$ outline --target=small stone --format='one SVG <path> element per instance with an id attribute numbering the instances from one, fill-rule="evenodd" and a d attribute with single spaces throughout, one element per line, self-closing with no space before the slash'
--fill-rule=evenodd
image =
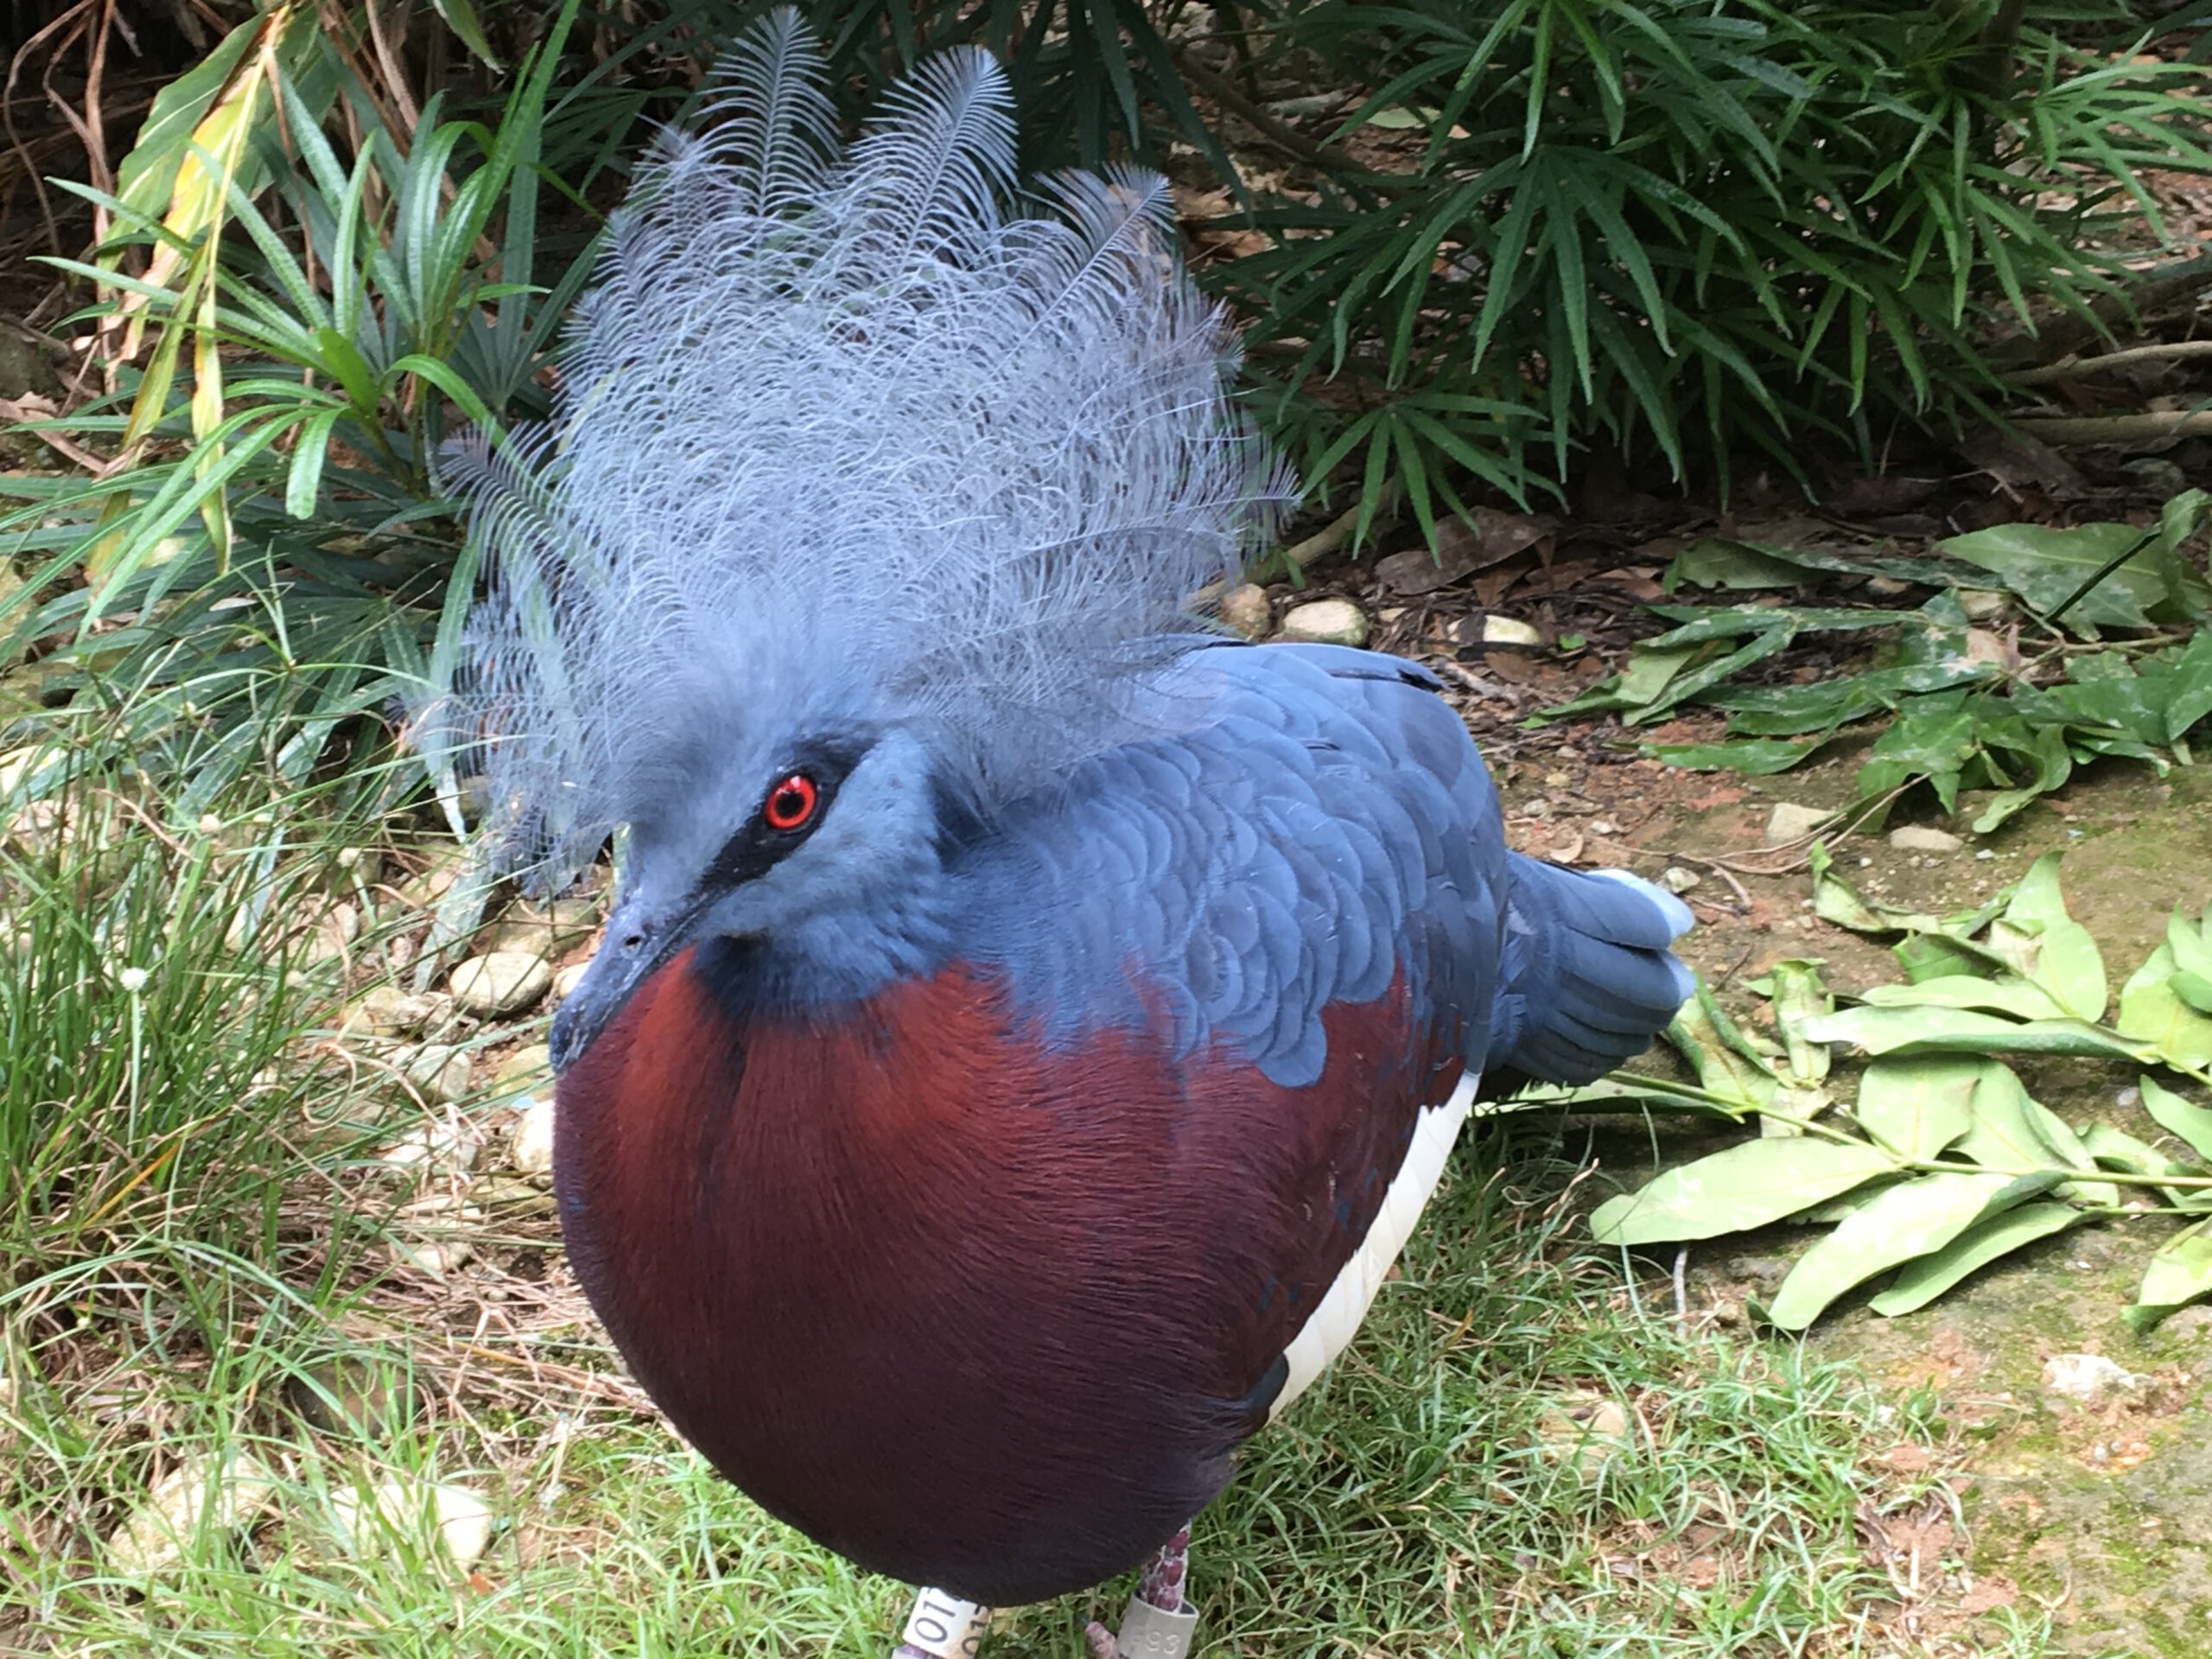
<path id="1" fill-rule="evenodd" d="M 377 1484 L 365 1497 L 348 1491 L 332 1494 L 332 1516 L 346 1552 L 360 1559 L 375 1559 L 397 1542 L 419 1549 L 425 1542 L 442 1550 L 455 1567 L 465 1570 L 480 1560 L 488 1547 L 493 1525 L 491 1508 L 475 1492 L 456 1484 L 426 1482 L 410 1476 L 391 1476 Z"/>
<path id="2" fill-rule="evenodd" d="M 544 1042 L 521 1046 L 499 1064 L 493 1074 L 493 1085 L 495 1091 L 514 1091 L 543 1083 L 550 1069 L 550 1049 Z"/>
<path id="3" fill-rule="evenodd" d="M 437 1280 L 445 1281 L 476 1255 L 475 1240 L 465 1230 L 481 1228 L 485 1215 L 480 1206 L 448 1192 L 435 1192 L 401 1207 L 396 1218 L 403 1224 L 425 1224 L 436 1236 L 426 1237 L 398 1236 L 390 1243 L 391 1258 L 397 1266 L 413 1268 Z"/>
<path id="4" fill-rule="evenodd" d="M 1344 599 L 1327 599 L 1311 601 L 1294 607 L 1283 618 L 1279 638 L 1286 641 L 1363 646 L 1370 629 L 1365 615 L 1353 601 Z"/>
<path id="5" fill-rule="evenodd" d="M 2044 1386 L 2050 1391 L 2086 1404 L 2097 1404 L 2115 1394 L 2140 1393 L 2150 1379 L 2128 1371 L 2102 1354 L 2063 1353 L 2046 1360 L 2043 1375 Z"/>
<path id="6" fill-rule="evenodd" d="M 1888 842 L 1892 849 L 1919 853 L 1954 853 L 1962 850 L 1966 844 L 1961 837 L 1934 827 L 1910 825 L 1898 827 L 1889 834 Z"/>
<path id="7" fill-rule="evenodd" d="M 449 988 L 459 1007 L 480 1016 L 498 1016 L 524 1011 L 543 998 L 551 985 L 551 970 L 542 957 L 524 951 L 494 951 L 463 961 L 450 973 Z"/>
<path id="8" fill-rule="evenodd" d="M 275 1504 L 276 1484 L 266 1466 L 250 1453 L 233 1450 L 226 1453 L 199 1453 L 188 1458 L 161 1479 L 107 1541 L 108 1563 L 119 1573 L 137 1577 L 158 1573 L 181 1564 L 193 1539 L 206 1533 L 242 1529 Z"/>
<path id="9" fill-rule="evenodd" d="M 556 1103 L 552 1095 L 524 1096 L 518 1103 L 518 1115 L 509 1134 L 509 1160 L 518 1173 L 531 1177 L 550 1174 L 553 1163 Z"/>
<path id="10" fill-rule="evenodd" d="M 1815 834 L 1834 820 L 1836 815 L 1830 810 L 1782 801 L 1773 807 L 1766 828 L 1766 844 L 1771 847 L 1798 842 Z"/>
<path id="11" fill-rule="evenodd" d="M 1990 590 L 1961 588 L 1956 591 L 1956 596 L 1966 616 L 1972 621 L 1986 621 L 1994 619 L 2005 611 L 2009 601 L 2005 594 Z"/>
<path id="12" fill-rule="evenodd" d="M 569 964 L 556 970 L 553 976 L 551 995 L 556 1007 L 569 999 L 581 982 L 589 966 L 588 961 Z"/>
<path id="13" fill-rule="evenodd" d="M 1897 597 L 1910 591 L 1911 584 L 1903 580 L 1884 576 L 1876 576 L 1867 581 L 1866 587 L 1868 593 L 1882 597 Z"/>
<path id="14" fill-rule="evenodd" d="M 467 1096 L 472 1081 L 472 1058 L 467 1050 L 452 1045 L 424 1045 L 406 1067 L 407 1080 L 429 1104 L 452 1104 Z"/>
<path id="15" fill-rule="evenodd" d="M 1545 643 L 1541 631 L 1529 623 L 1510 617 L 1491 613 L 1484 616 L 1482 626 L 1481 640 L 1484 645 L 1529 648 L 1539 648 Z"/>
<path id="16" fill-rule="evenodd" d="M 1220 601 L 1218 613 L 1222 623 L 1242 638 L 1255 640 L 1265 636 L 1271 623 L 1271 608 L 1265 589 L 1255 583 L 1243 583 L 1230 588 Z"/>
<path id="17" fill-rule="evenodd" d="M 392 1169 L 434 1168 L 464 1172 L 474 1160 L 475 1149 L 473 1141 L 451 1122 L 434 1121 L 402 1135 L 379 1148 L 377 1161 Z"/>
<path id="18" fill-rule="evenodd" d="M 1683 867 L 1671 866 L 1662 872 L 1660 884 L 1669 891 L 1678 894 L 1687 893 L 1701 885 L 1702 878 L 1695 873 Z"/>
<path id="19" fill-rule="evenodd" d="M 409 994 L 389 983 L 371 986 L 350 1006 L 340 1027 L 344 1035 L 400 1036 L 442 1025 L 452 1013 L 452 998 L 442 993 Z"/>

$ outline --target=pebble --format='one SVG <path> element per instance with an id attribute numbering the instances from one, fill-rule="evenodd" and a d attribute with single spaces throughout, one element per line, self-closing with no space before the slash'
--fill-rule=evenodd
<path id="1" fill-rule="evenodd" d="M 1931 853 L 1950 853 L 1962 850 L 1966 844 L 1961 837 L 1941 830 L 1925 826 L 1909 825 L 1892 830 L 1888 837 L 1889 845 L 1897 849 Z"/>
<path id="2" fill-rule="evenodd" d="M 542 999 L 551 986 L 552 972 L 542 957 L 523 951 L 497 950 L 462 961 L 453 970 L 448 983 L 456 1004 L 467 1012 L 486 1017 L 524 1012 Z"/>
<path id="3" fill-rule="evenodd" d="M 552 982 L 551 995 L 556 1006 L 567 1001 L 581 982 L 590 964 L 588 961 L 569 964 L 555 971 Z"/>
<path id="4" fill-rule="evenodd" d="M 457 1484 L 426 1482 L 410 1476 L 391 1476 L 378 1483 L 366 1496 L 342 1491 L 332 1494 L 330 1511 L 346 1553 L 365 1560 L 378 1556 L 396 1541 L 421 1541 L 427 1530 L 456 1567 L 466 1570 L 480 1560 L 488 1547 L 493 1528 L 491 1507 L 475 1492 Z"/>
<path id="5" fill-rule="evenodd" d="M 1681 866 L 1669 866 L 1662 874 L 1659 883 L 1669 891 L 1678 894 L 1688 892 L 1702 884 L 1702 878 L 1694 872 Z"/>
<path id="6" fill-rule="evenodd" d="M 1279 637 L 1285 641 L 1343 645 L 1357 647 L 1364 645 L 1370 633 L 1367 618 L 1353 601 L 1344 599 L 1324 599 L 1295 606 L 1283 617 Z"/>
<path id="7" fill-rule="evenodd" d="M 370 986 L 350 1006 L 340 1025 L 342 1033 L 389 1037 L 404 1035 L 441 1022 L 451 1008 L 451 999 L 438 993 L 411 995 L 390 983 Z"/>
<path id="8" fill-rule="evenodd" d="M 436 1120 L 401 1135 L 378 1149 L 378 1162 L 396 1170 L 429 1167 L 464 1173 L 474 1160 L 475 1145 L 454 1123 Z"/>
<path id="9" fill-rule="evenodd" d="M 1766 828 L 1766 842 L 1769 846 L 1777 846 L 1794 842 L 1817 832 L 1837 816 L 1830 810 L 1782 801 L 1772 809 Z"/>
<path id="10" fill-rule="evenodd" d="M 2139 1393 L 2150 1379 L 2128 1371 L 2105 1356 L 2085 1353 L 2061 1353 L 2046 1360 L 2043 1375 L 2044 1386 L 2050 1391 L 2086 1404 L 2097 1404 L 2115 1393 Z"/>
<path id="11" fill-rule="evenodd" d="M 543 1081 L 550 1068 L 550 1049 L 545 1043 L 535 1043 L 518 1048 L 499 1065 L 493 1077 L 494 1090 L 518 1091 Z"/>
<path id="12" fill-rule="evenodd" d="M 1541 632 L 1532 625 L 1519 620 L 1493 613 L 1485 615 L 1483 620 L 1481 639 L 1484 645 L 1532 648 L 1541 646 L 1544 642 Z"/>
<path id="13" fill-rule="evenodd" d="M 523 1096 L 518 1103 L 518 1115 L 509 1134 L 509 1155 L 515 1170 L 525 1175 L 545 1175 L 552 1170 L 555 1132 L 555 1100 L 550 1095 Z"/>
<path id="14" fill-rule="evenodd" d="M 1271 623 L 1271 608 L 1265 588 L 1255 583 L 1243 583 L 1230 588 L 1220 601 L 1218 613 L 1224 625 L 1240 636 L 1255 641 L 1265 636 Z"/>
<path id="15" fill-rule="evenodd" d="M 207 1452 L 189 1456 L 162 1478 L 106 1541 L 109 1564 L 118 1573 L 138 1577 L 161 1573 L 181 1564 L 194 1535 L 210 1530 L 232 1531 L 247 1526 L 275 1504 L 276 1481 L 265 1465 L 247 1452 L 234 1451 L 225 1453 Z"/>
<path id="16" fill-rule="evenodd" d="M 424 1045 L 406 1067 L 407 1080 L 429 1104 L 451 1104 L 467 1097 L 472 1082 L 472 1062 L 468 1050 L 448 1045 Z"/>

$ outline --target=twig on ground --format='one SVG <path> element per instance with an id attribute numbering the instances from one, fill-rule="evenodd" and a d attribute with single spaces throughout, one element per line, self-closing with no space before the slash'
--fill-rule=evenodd
<path id="1" fill-rule="evenodd" d="M 2155 442 L 2212 433 L 2212 410 L 2158 410 L 2099 416 L 2019 416 L 2015 423 L 2022 432 L 2052 444 L 2123 444 Z"/>
<path id="2" fill-rule="evenodd" d="M 2141 362 L 2180 360 L 2212 356 L 2212 340 L 2161 342 L 2086 358 L 2073 354 L 2043 366 L 2023 371 L 2008 377 L 2016 386 L 2035 386 L 2073 378 L 2088 376 Z"/>

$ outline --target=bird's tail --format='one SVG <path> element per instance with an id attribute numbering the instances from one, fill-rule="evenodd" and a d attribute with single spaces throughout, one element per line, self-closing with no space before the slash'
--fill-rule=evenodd
<path id="1" fill-rule="evenodd" d="M 1594 1081 L 1645 1049 L 1694 989 L 1694 976 L 1668 946 L 1693 924 L 1692 913 L 1680 898 L 1622 870 L 1579 872 L 1512 853 L 1510 857 L 1507 931 L 1501 987 L 1496 1000 L 1484 1094 L 1493 1096 L 1522 1079 L 1574 1084 Z"/>

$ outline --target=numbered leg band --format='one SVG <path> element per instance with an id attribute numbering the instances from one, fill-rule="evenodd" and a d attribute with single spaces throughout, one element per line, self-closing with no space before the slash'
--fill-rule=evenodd
<path id="1" fill-rule="evenodd" d="M 929 1656 L 931 1659 L 975 1659 L 988 1626 L 993 1610 L 932 1589 L 920 1592 L 902 1637 L 901 1659 L 909 1654 Z"/>
<path id="2" fill-rule="evenodd" d="M 1126 1607 L 1116 1643 L 1123 1659 L 1185 1659 L 1192 1645 L 1198 1614 L 1187 1602 L 1172 1612 L 1134 1595 Z"/>

